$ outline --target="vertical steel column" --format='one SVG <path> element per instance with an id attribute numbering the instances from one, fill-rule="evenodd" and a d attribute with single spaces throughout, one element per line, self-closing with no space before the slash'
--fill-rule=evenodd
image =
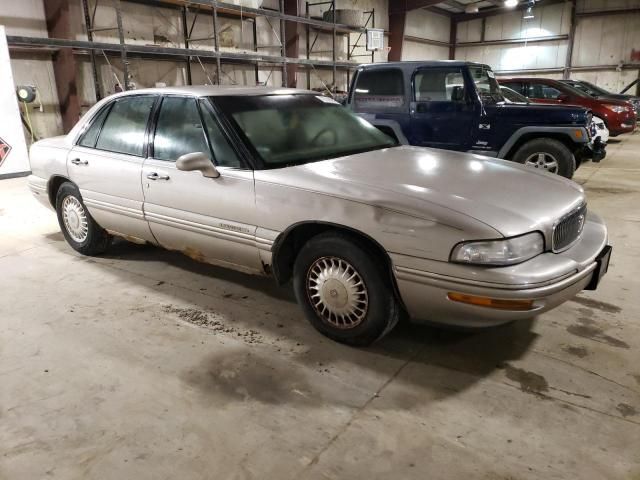
<path id="1" fill-rule="evenodd" d="M 280 21 L 280 33 L 281 53 L 283 61 L 282 74 L 282 86 L 287 88 L 288 84 L 287 66 L 286 47 L 286 33 L 285 20 L 281 18 Z M 285 15 L 285 9 L 284 0 L 279 0 L 279 11 L 281 15 Z"/>
<path id="2" fill-rule="evenodd" d="M 258 52 L 258 45 L 257 22 L 257 17 L 253 17 L 253 34 L 254 52 Z M 255 82 L 256 86 L 259 84 L 259 63 L 256 61 L 254 65 Z"/>
<path id="3" fill-rule="evenodd" d="M 121 4 L 120 0 L 113 0 L 116 12 L 116 16 L 117 26 L 119 36 L 119 40 L 121 48 L 121 59 L 123 71 L 123 87 L 125 91 L 128 90 L 129 84 L 128 64 L 127 53 L 125 43 L 124 32 L 122 22 L 121 8 Z"/>
<path id="4" fill-rule="evenodd" d="M 211 0 L 213 15 L 214 44 L 215 51 L 217 55 L 216 58 L 216 81 L 219 86 L 221 82 L 221 63 L 219 45 L 218 28 L 217 5 L 217 0 Z"/>
<path id="5" fill-rule="evenodd" d="M 392 9 L 390 5 L 389 18 L 389 32 L 390 30 L 388 45 L 390 49 L 388 55 L 388 61 L 401 61 L 404 39 L 404 35 L 406 19 L 406 11 L 403 6 L 398 9 Z"/>
<path id="6" fill-rule="evenodd" d="M 336 51 L 336 34 L 337 36 L 336 27 L 336 18 L 337 14 L 336 9 L 336 2 L 337 1 L 333 0 L 331 7 L 333 11 L 332 20 L 333 25 L 332 32 L 332 59 L 333 63 L 332 68 L 332 93 L 335 93 L 336 89 L 336 62 L 337 58 Z"/>
<path id="7" fill-rule="evenodd" d="M 566 58 L 565 62 L 565 66 L 563 72 L 563 79 L 569 79 L 571 74 L 572 60 L 573 51 L 575 35 L 577 25 L 576 4 L 576 0 L 572 0 L 571 5 L 571 22 L 568 41 Z"/>
<path id="8" fill-rule="evenodd" d="M 187 18 L 187 7 L 183 6 L 181 9 L 182 19 L 183 37 L 185 48 L 189 48 L 189 36 Z M 186 66 L 187 84 L 192 85 L 191 58 L 190 56 L 186 56 Z"/>
<path id="9" fill-rule="evenodd" d="M 95 94 L 96 102 L 102 98 L 100 88 L 99 78 L 98 74 L 95 51 L 91 50 L 89 54 L 91 63 Z M 86 2 L 89 0 L 82 0 L 82 4 L 85 24 L 85 26 L 87 33 L 87 37 L 88 41 L 93 41 L 93 34 L 92 30 L 93 26 L 91 20 L 88 3 Z"/>
<path id="10" fill-rule="evenodd" d="M 298 22 L 286 21 L 285 26 L 286 31 L 285 44 L 285 50 L 287 59 L 294 58 L 299 58 L 299 45 L 300 41 L 299 26 Z M 297 78 L 298 64 L 289 62 L 287 64 L 287 86 L 293 88 L 297 88 Z M 299 7 L 298 0 L 284 0 L 284 11 L 286 15 L 299 16 Z"/>
<path id="11" fill-rule="evenodd" d="M 375 28 L 375 8 L 373 8 L 371 12 L 371 20 L 372 24 L 371 28 Z M 372 63 L 375 63 L 375 50 L 372 50 L 371 57 Z M 365 46 L 366 44 L 366 38 L 365 39 Z M 348 83 L 347 85 L 347 90 L 348 88 Z M 366 37 L 366 32 L 365 31 L 365 35 Z"/>
<path id="12" fill-rule="evenodd" d="M 306 57 L 308 61 L 310 58 L 310 35 L 311 29 L 309 24 L 306 24 Z M 311 74 L 312 70 L 308 64 L 306 67 L 307 80 L 306 78 L 306 87 L 309 91 L 311 88 Z M 305 12 L 306 14 L 306 18 L 310 18 L 309 11 L 309 3 L 307 0 L 306 4 L 306 8 Z"/>
<path id="13" fill-rule="evenodd" d="M 449 51 L 449 60 L 453 60 L 455 59 L 457 39 L 457 28 L 458 22 L 452 18 L 450 22 L 450 28 Z"/>

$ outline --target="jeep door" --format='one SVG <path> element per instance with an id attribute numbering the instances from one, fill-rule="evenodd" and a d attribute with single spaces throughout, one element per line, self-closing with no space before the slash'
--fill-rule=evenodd
<path id="1" fill-rule="evenodd" d="M 198 260 L 256 273 L 263 271 L 255 242 L 255 203 L 253 169 L 244 168 L 240 158 L 227 138 L 208 100 L 185 96 L 168 95 L 163 98 L 155 117 L 149 156 L 143 165 L 144 206 L 145 216 L 158 243 L 166 248 L 181 251 Z M 204 177 L 201 171 L 181 171 L 176 168 L 176 160 L 182 155 L 195 152 L 207 153 L 220 175 L 216 178 Z"/>
<path id="2" fill-rule="evenodd" d="M 470 141 L 475 127 L 476 117 L 476 103 L 472 96 L 474 91 L 470 80 L 466 78 L 463 67 L 459 66 L 444 67 L 438 66 L 418 68 L 415 72 L 412 79 L 413 98 L 410 107 L 411 126 L 409 140 L 412 145 L 424 146 L 457 150 L 467 150 L 470 146 Z"/>

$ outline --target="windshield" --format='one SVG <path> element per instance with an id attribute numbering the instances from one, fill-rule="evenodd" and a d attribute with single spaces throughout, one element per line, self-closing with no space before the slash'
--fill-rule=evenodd
<path id="1" fill-rule="evenodd" d="M 495 75 L 491 69 L 485 66 L 477 66 L 469 65 L 469 70 L 481 98 L 484 101 L 492 103 L 500 102 L 504 101 L 504 99 L 499 86 L 495 78 Z"/>
<path id="2" fill-rule="evenodd" d="M 582 85 L 589 91 L 586 92 L 596 96 L 601 95 L 610 95 L 610 92 L 589 82 L 583 82 L 585 81 L 579 83 Z"/>
<path id="3" fill-rule="evenodd" d="M 567 90 L 573 95 L 584 98 L 590 98 L 592 95 L 582 90 L 576 85 L 571 84 L 567 83 L 561 83 L 562 87 Z"/>
<path id="4" fill-rule="evenodd" d="M 302 164 L 367 151 L 396 146 L 398 143 L 361 118 L 331 99 L 317 95 L 301 94 L 297 95 L 277 95 L 210 97 L 214 103 L 230 121 L 240 135 L 263 161 L 265 168 L 276 168 Z"/>

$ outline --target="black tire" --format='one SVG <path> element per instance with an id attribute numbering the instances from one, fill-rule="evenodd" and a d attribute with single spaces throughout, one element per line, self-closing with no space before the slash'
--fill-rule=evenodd
<path id="1" fill-rule="evenodd" d="M 65 182 L 60 187 L 56 195 L 56 209 L 59 225 L 66 240 L 75 250 L 84 255 L 96 255 L 104 252 L 111 243 L 113 237 L 97 224 L 88 211 L 85 206 L 79 191 L 76 185 L 70 182 Z M 69 197 L 73 197 L 79 204 L 86 216 L 86 238 L 79 241 L 73 237 L 66 225 L 63 216 L 63 202 Z"/>
<path id="2" fill-rule="evenodd" d="M 303 246 L 295 260 L 293 276 L 293 284 L 296 297 L 310 323 L 320 332 L 335 341 L 356 346 L 366 346 L 387 334 L 397 323 L 401 314 L 401 307 L 395 296 L 389 273 L 383 262 L 372 254 L 364 243 L 352 236 L 337 232 L 327 232 L 314 237 Z M 324 310 L 330 318 L 326 318 L 315 307 L 311 297 L 315 294 L 310 286 L 313 282 L 309 279 L 314 275 L 310 269 L 318 265 L 318 261 L 341 261 L 349 264 L 353 269 L 364 285 L 364 292 L 342 298 L 356 298 L 358 302 L 366 296 L 368 305 L 358 320 L 354 321 L 352 326 L 339 328 L 336 324 L 341 320 L 328 309 Z M 326 280 L 321 284 L 328 288 Z M 336 291 L 332 289 L 331 296 Z"/>
<path id="3" fill-rule="evenodd" d="M 557 161 L 558 166 L 557 171 L 552 172 L 567 178 L 572 178 L 576 169 L 576 161 L 572 152 L 560 141 L 550 138 L 537 138 L 527 142 L 519 148 L 512 158 L 513 161 L 523 164 L 531 157 L 539 153 L 543 153 L 552 157 Z M 548 171 L 548 169 L 540 168 L 541 170 Z"/>

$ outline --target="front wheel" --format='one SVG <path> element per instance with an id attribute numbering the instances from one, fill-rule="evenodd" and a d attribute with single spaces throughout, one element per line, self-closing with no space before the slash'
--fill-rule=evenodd
<path id="1" fill-rule="evenodd" d="M 65 182 L 60 187 L 56 196 L 56 209 L 59 225 L 67 242 L 77 251 L 85 255 L 95 255 L 104 252 L 111 243 L 112 237 L 96 223 L 87 210 L 83 202 L 77 186 L 70 182 Z"/>
<path id="2" fill-rule="evenodd" d="M 572 152 L 561 142 L 557 140 L 549 138 L 538 138 L 527 142 L 519 148 L 513 157 L 513 160 L 524 165 L 560 175 L 567 178 L 572 178 L 576 168 L 576 161 Z"/>
<path id="3" fill-rule="evenodd" d="M 385 335 L 394 327 L 400 317 L 401 310 L 390 283 L 389 277 L 380 261 L 376 261 L 365 245 L 354 238 L 335 232 L 330 232 L 314 237 L 302 248 L 295 261 L 293 281 L 296 297 L 310 323 L 325 336 L 342 343 L 361 346 L 369 344 Z"/>

